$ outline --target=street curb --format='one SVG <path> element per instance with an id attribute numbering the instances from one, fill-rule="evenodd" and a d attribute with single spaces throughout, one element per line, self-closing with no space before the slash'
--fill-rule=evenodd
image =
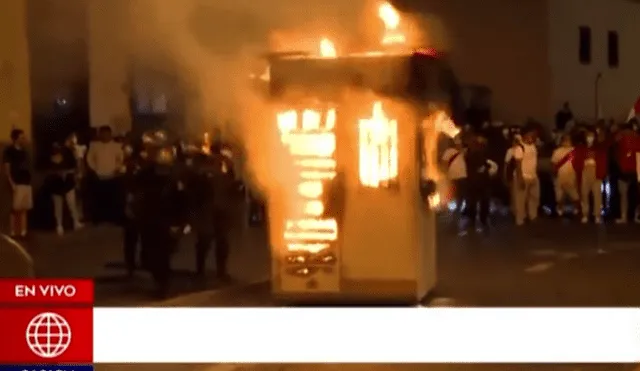
<path id="1" fill-rule="evenodd" d="M 208 299 L 213 299 L 238 292 L 238 293 L 256 288 L 269 283 L 271 279 L 259 279 L 261 280 L 252 281 L 218 289 L 209 290 L 188 294 L 157 302 L 151 303 L 150 306 L 157 307 L 189 307 L 188 303 L 192 303 L 202 301 Z"/>

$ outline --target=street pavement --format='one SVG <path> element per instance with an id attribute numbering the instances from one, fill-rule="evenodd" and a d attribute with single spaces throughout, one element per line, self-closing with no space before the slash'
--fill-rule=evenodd
<path id="1" fill-rule="evenodd" d="M 487 234 L 472 234 L 460 237 L 447 216 L 439 219 L 438 242 L 438 286 L 427 304 L 461 306 L 640 306 L 640 281 L 636 279 L 640 274 L 640 225 L 584 225 L 574 221 L 551 219 L 542 219 L 530 225 L 515 227 L 511 222 L 500 222 Z M 61 237 L 49 232 L 37 232 L 24 244 L 34 258 L 36 275 L 42 277 L 96 277 L 96 305 L 150 305 L 150 298 L 142 293 L 149 292 L 150 281 L 142 273 L 133 285 L 123 283 L 121 232 L 115 227 L 88 227 Z M 174 265 L 177 270 L 176 287 L 171 305 L 202 306 L 271 305 L 267 284 L 251 285 L 268 280 L 269 273 L 269 253 L 264 229 L 242 226 L 232 233 L 233 249 L 230 259 L 230 271 L 236 280 L 231 286 L 220 286 L 213 280 L 205 287 L 193 284 L 190 275 L 194 265 L 193 236 L 186 237 L 176 255 Z M 223 300 L 218 298 L 220 288 L 233 292 Z M 248 298 L 242 291 L 253 292 Z"/>
<path id="2" fill-rule="evenodd" d="M 488 234 L 476 233 L 460 236 L 447 216 L 439 220 L 438 243 L 438 286 L 426 305 L 431 306 L 608 306 L 640 306 L 639 284 L 636 278 L 640 273 L 640 225 L 583 225 L 573 221 L 544 219 L 519 228 L 507 222 L 499 222 Z M 269 260 L 265 232 L 259 228 L 241 228 L 233 233 L 234 248 L 231 258 L 231 272 L 237 280 L 233 285 L 221 287 L 212 282 L 207 290 L 190 286 L 187 275 L 181 274 L 182 286 L 168 301 L 156 302 L 140 294 L 142 287 L 131 288 L 114 278 L 123 271 L 108 267 L 121 260 L 120 235 L 116 227 L 92 227 L 60 237 L 50 233 L 36 233 L 26 245 L 35 260 L 36 275 L 43 277 L 97 277 L 97 305 L 106 305 L 219 307 L 242 306 L 274 306 L 269 294 L 268 272 Z M 96 365 L 96 371 L 144 371 L 148 370 L 211 371 L 486 371 L 502 370 L 509 371 L 640 371 L 638 365 L 503 365 L 437 364 L 419 365 L 305 364 L 237 365 L 231 364 L 131 365 Z M 193 267 L 192 239 L 188 237 L 175 258 L 175 267 L 183 272 Z M 141 274 L 139 281 L 141 287 L 149 283 Z"/>

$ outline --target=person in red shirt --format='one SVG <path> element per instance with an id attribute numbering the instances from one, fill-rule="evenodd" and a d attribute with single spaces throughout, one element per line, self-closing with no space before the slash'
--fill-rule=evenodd
<path id="1" fill-rule="evenodd" d="M 618 182 L 618 188 L 620 196 L 620 218 L 615 221 L 619 224 L 629 222 L 629 217 L 635 219 L 636 222 L 640 222 L 640 215 L 637 215 L 633 206 L 630 201 L 630 192 L 637 192 L 638 185 L 636 163 L 636 153 L 638 150 L 640 139 L 637 133 L 633 130 L 631 124 L 624 125 L 621 131 L 617 133 L 616 138 L 615 160 L 620 172 Z"/>
<path id="2" fill-rule="evenodd" d="M 593 197 L 593 204 L 592 215 L 596 224 L 601 223 L 602 196 L 601 188 L 603 181 L 606 178 L 608 170 L 607 165 L 608 159 L 607 155 L 609 144 L 606 140 L 596 140 L 596 133 L 588 130 L 585 134 L 585 143 L 576 147 L 573 163 L 575 169 L 580 191 L 582 218 L 582 223 L 587 223 L 589 220 L 589 211 L 590 197 Z"/>

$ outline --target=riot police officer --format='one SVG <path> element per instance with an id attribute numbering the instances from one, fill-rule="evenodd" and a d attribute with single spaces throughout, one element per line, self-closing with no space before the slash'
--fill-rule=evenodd
<path id="1" fill-rule="evenodd" d="M 232 160 L 223 153 L 223 147 L 219 144 L 214 144 L 211 148 L 210 154 L 201 158 L 202 162 L 197 180 L 194 184 L 194 195 L 199 201 L 194 211 L 195 220 L 194 227 L 197 234 L 196 249 L 196 268 L 197 276 L 201 279 L 205 278 L 205 268 L 207 256 L 213 244 L 215 253 L 216 267 L 216 277 L 223 282 L 230 279 L 227 268 L 227 263 L 230 249 L 229 236 L 231 225 L 230 221 L 235 178 Z"/>
<path id="2" fill-rule="evenodd" d="M 180 237 L 188 231 L 184 186 L 176 176 L 175 171 L 175 157 L 174 148 L 165 146 L 157 149 L 152 157 L 154 161 L 152 165 L 142 169 L 137 177 L 139 182 L 139 191 L 137 196 L 139 204 L 137 219 L 137 224 L 139 229 L 142 249 L 142 265 L 151 273 L 156 286 L 158 296 L 165 297 L 168 292 L 171 275 L 171 258 L 178 245 Z"/>
<path id="3" fill-rule="evenodd" d="M 484 133 L 478 132 L 473 134 L 468 144 L 468 151 L 465 157 L 468 181 L 471 186 L 468 190 L 467 195 L 467 210 L 469 219 L 469 223 L 468 227 L 475 229 L 479 232 L 488 231 L 489 224 L 488 221 L 490 208 L 491 188 L 491 179 L 498 171 L 498 165 L 490 159 L 488 152 L 487 139 Z M 476 219 L 479 219 L 480 225 L 476 225 Z"/>
<path id="4" fill-rule="evenodd" d="M 124 203 L 125 207 L 123 229 L 123 252 L 127 276 L 132 279 L 137 266 L 137 255 L 140 238 L 139 228 L 137 222 L 137 197 L 141 191 L 138 176 L 141 170 L 149 166 L 151 162 L 148 153 L 151 148 L 151 144 L 147 143 L 146 148 L 142 148 L 134 143 L 126 143 L 123 148 L 124 155 L 125 153 L 123 184 L 125 199 Z"/>

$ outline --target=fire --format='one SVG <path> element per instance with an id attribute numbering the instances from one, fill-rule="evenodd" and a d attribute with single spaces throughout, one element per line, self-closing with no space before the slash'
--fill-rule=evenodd
<path id="1" fill-rule="evenodd" d="M 323 38 L 320 42 L 320 56 L 324 58 L 336 58 L 337 56 L 337 52 L 335 46 L 332 41 L 326 38 Z"/>
<path id="2" fill-rule="evenodd" d="M 367 187 L 377 188 L 386 184 L 398 178 L 398 122 L 387 117 L 383 109 L 382 103 L 378 101 L 374 103 L 372 117 L 359 120 L 359 175 L 361 184 Z"/>
<path id="3" fill-rule="evenodd" d="M 203 137 L 202 147 L 201 149 L 203 153 L 208 154 L 210 153 L 211 149 L 211 142 L 209 134 L 209 133 L 204 132 Z"/>
<path id="4" fill-rule="evenodd" d="M 444 134 L 452 138 L 456 137 L 460 132 L 460 130 L 444 110 L 438 110 L 427 117 L 423 123 L 423 130 L 425 131 L 424 140 L 424 148 L 428 150 L 427 157 L 431 162 L 427 164 L 426 171 L 423 175 L 426 179 L 440 180 L 440 175 L 436 169 L 438 168 L 437 161 L 438 156 L 437 151 L 437 142 L 440 134 Z M 441 188 L 446 188 L 446 184 L 438 182 L 438 192 L 428 197 L 428 203 L 431 208 L 436 208 L 442 205 L 444 200 L 441 195 L 444 190 Z"/>
<path id="5" fill-rule="evenodd" d="M 378 7 L 378 17 L 383 21 L 385 28 L 385 33 L 382 39 L 382 45 L 394 45 L 406 43 L 406 37 L 400 29 L 401 17 L 399 12 L 389 3 L 385 2 Z"/>
<path id="6" fill-rule="evenodd" d="M 294 159 L 294 164 L 297 170 L 298 178 L 297 182 L 294 186 L 296 190 L 296 201 L 295 205 L 299 206 L 285 222 L 284 237 L 288 251 L 299 251 L 317 253 L 330 247 L 330 243 L 337 240 L 338 234 L 337 220 L 324 217 L 325 209 L 325 182 L 334 179 L 336 175 L 336 162 L 335 158 L 336 144 L 335 125 L 336 113 L 335 109 L 330 109 L 324 114 L 320 111 L 307 109 L 301 112 L 294 110 L 282 112 L 277 115 L 277 123 L 280 134 L 281 142 L 288 147 L 290 153 Z"/>

